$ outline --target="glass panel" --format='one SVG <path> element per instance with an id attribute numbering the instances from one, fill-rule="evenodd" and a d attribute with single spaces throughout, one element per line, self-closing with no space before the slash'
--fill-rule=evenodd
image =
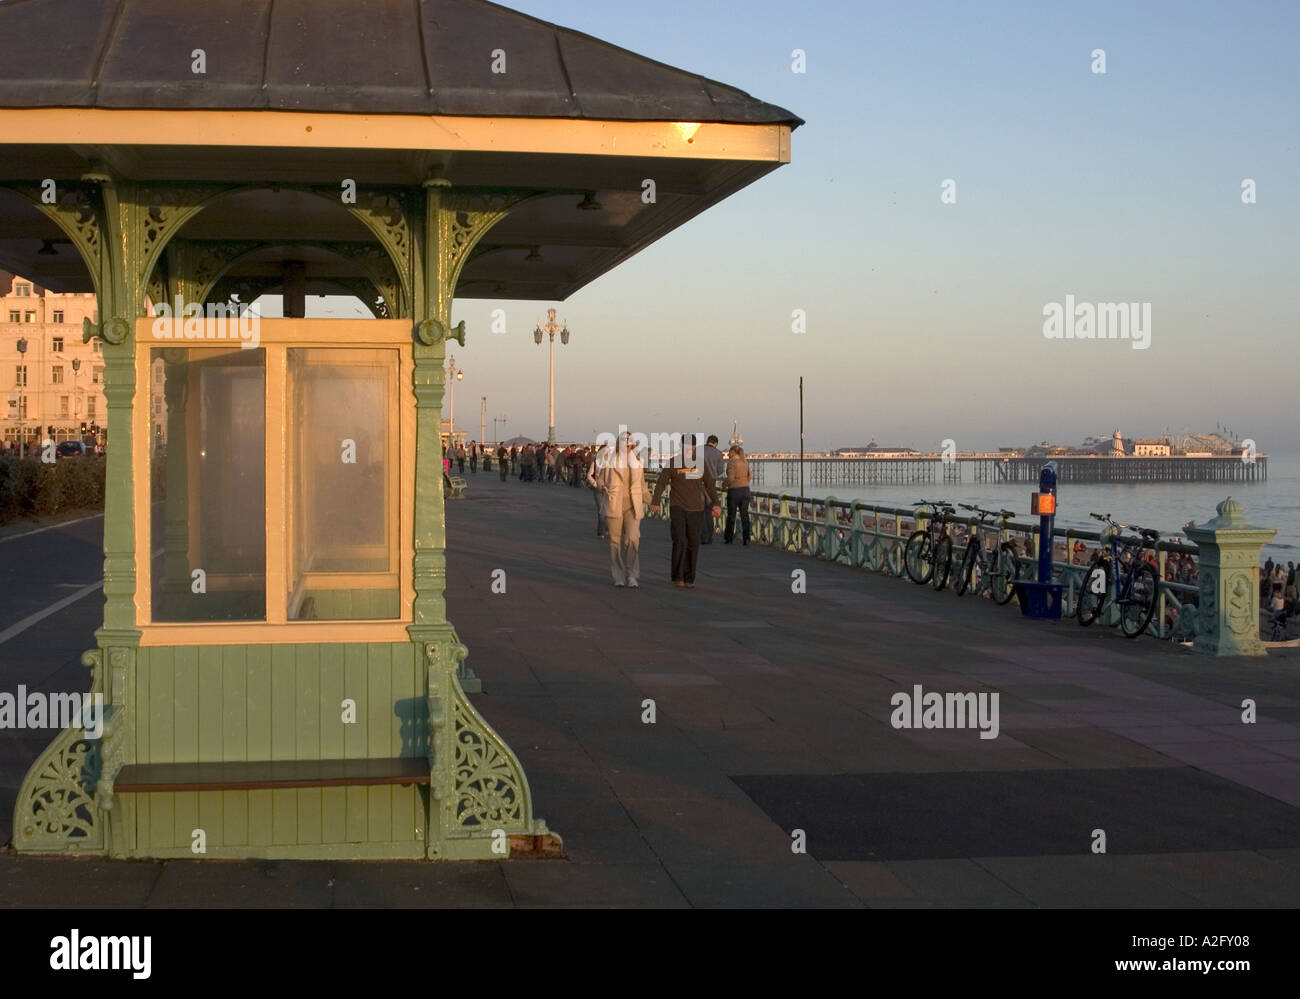
<path id="1" fill-rule="evenodd" d="M 286 407 L 291 420 L 286 439 L 286 497 L 288 505 L 287 618 L 291 620 L 393 619 L 401 614 L 397 576 L 398 463 L 397 400 L 398 351 L 389 349 L 290 348 L 287 353 Z"/>
<path id="2" fill-rule="evenodd" d="M 150 424 L 154 501 L 151 520 L 152 610 L 154 622 L 265 621 L 265 352 L 260 349 L 212 349 L 164 348 L 151 351 Z"/>

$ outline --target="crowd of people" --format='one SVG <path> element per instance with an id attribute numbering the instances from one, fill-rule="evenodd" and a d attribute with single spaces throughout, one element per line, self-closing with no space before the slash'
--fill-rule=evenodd
<path id="1" fill-rule="evenodd" d="M 672 543 L 669 578 L 676 588 L 695 588 L 700 546 L 713 543 L 715 518 L 721 515 L 719 486 L 726 488 L 726 523 L 722 541 L 729 545 L 739 538 L 744 546 L 750 544 L 750 469 L 742 448 L 735 444 L 724 454 L 718 447 L 717 435 L 710 435 L 697 458 L 694 434 L 682 434 L 683 445 L 654 478 L 652 496 L 644 458 L 631 433 L 627 433 L 612 445 L 553 445 L 541 443 L 482 445 L 475 441 L 454 444 L 448 449 L 446 462 L 463 476 L 467 465 L 471 473 L 496 471 L 502 482 L 513 476 L 522 482 L 545 482 L 592 489 L 596 518 L 596 536 L 609 542 L 613 582 L 616 587 L 638 588 L 640 574 L 640 522 L 647 513 L 658 513 L 667 494 Z"/>

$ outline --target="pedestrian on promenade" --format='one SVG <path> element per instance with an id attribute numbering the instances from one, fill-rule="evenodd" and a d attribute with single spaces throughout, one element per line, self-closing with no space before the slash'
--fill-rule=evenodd
<path id="1" fill-rule="evenodd" d="M 548 446 L 545 450 L 546 481 L 553 483 L 556 479 L 556 470 L 557 454 L 556 449 Z"/>
<path id="2" fill-rule="evenodd" d="M 469 451 L 469 461 L 472 474 L 476 473 L 479 459 L 479 446 L 476 441 L 471 441 Z"/>
<path id="3" fill-rule="evenodd" d="M 735 523 L 739 513 L 743 545 L 748 545 L 751 535 L 751 529 L 749 512 L 751 472 L 742 447 L 737 444 L 730 447 L 726 467 L 727 513 L 724 531 L 724 543 L 731 544 L 735 537 Z"/>
<path id="4" fill-rule="evenodd" d="M 606 518 L 606 495 L 600 481 L 597 476 L 609 462 L 615 448 L 608 445 L 599 451 L 589 452 L 585 465 L 585 479 L 591 487 L 596 509 L 596 536 L 600 539 L 607 538 L 609 533 Z"/>
<path id="5" fill-rule="evenodd" d="M 671 578 L 675 586 L 682 588 L 694 588 L 701 536 L 701 522 L 706 514 L 706 500 L 713 517 L 720 514 L 716 485 L 696 463 L 694 436 L 683 434 L 680 454 L 671 457 L 669 464 L 660 471 L 651 503 L 651 511 L 657 513 L 660 499 L 666 489 L 669 493 L 672 547 L 671 562 Z"/>
<path id="6" fill-rule="evenodd" d="M 534 458 L 535 451 L 529 447 L 524 447 L 521 449 L 520 464 L 520 482 L 527 482 L 532 481 L 533 476 Z"/>
<path id="7" fill-rule="evenodd" d="M 512 473 L 518 472 L 519 454 L 520 449 L 517 444 L 510 449 L 510 465 Z"/>
<path id="8" fill-rule="evenodd" d="M 637 588 L 640 571 L 639 559 L 640 523 L 650 499 L 641 458 L 633 444 L 631 433 L 625 433 L 623 437 L 596 466 L 594 479 L 597 490 L 603 493 L 606 525 L 610 548 L 611 570 L 615 587 Z"/>
<path id="9" fill-rule="evenodd" d="M 507 477 L 508 470 L 507 453 L 504 445 L 499 445 L 496 454 L 498 462 L 499 476 L 500 482 L 505 482 Z"/>
<path id="10" fill-rule="evenodd" d="M 466 447 L 462 444 L 458 444 L 455 449 L 456 457 L 458 468 L 458 474 L 463 477 L 465 469 L 466 455 Z"/>
<path id="11" fill-rule="evenodd" d="M 1293 567 L 1287 575 L 1284 591 L 1284 608 L 1287 614 L 1295 613 L 1297 605 L 1300 601 L 1300 588 L 1297 588 L 1296 571 Z"/>
<path id="12" fill-rule="evenodd" d="M 717 435 L 709 435 L 705 446 L 702 451 L 705 476 L 716 486 L 725 473 L 726 459 L 717 446 L 719 440 Z M 706 514 L 702 519 L 701 532 L 701 544 L 711 544 L 714 532 L 714 518 Z"/>

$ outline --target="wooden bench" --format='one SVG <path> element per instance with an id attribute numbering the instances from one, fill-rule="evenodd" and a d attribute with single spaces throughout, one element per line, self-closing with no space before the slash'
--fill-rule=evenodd
<path id="1" fill-rule="evenodd" d="M 425 756 L 374 759 L 245 761 L 139 764 L 123 766 L 114 783 L 114 791 L 122 793 L 142 792 L 273 789 L 377 785 L 426 785 L 430 783 L 430 762 Z"/>

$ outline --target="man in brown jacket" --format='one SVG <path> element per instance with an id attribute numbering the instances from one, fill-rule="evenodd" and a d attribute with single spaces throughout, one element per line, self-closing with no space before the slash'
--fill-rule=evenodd
<path id="1" fill-rule="evenodd" d="M 674 458 L 659 474 L 651 503 L 651 512 L 658 512 L 660 499 L 665 489 L 669 490 L 672 546 L 671 579 L 677 587 L 693 588 L 701 539 L 701 529 L 707 500 L 713 516 L 718 516 L 720 512 L 717 490 L 711 478 L 705 474 L 702 462 L 696 461 L 693 435 L 682 435 L 682 456 Z"/>

